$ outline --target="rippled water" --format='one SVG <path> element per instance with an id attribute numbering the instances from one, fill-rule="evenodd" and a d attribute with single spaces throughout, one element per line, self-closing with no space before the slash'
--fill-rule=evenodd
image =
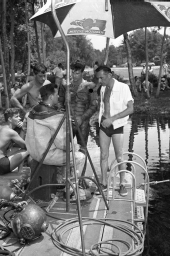
<path id="1" fill-rule="evenodd" d="M 141 156 L 147 163 L 150 181 L 162 181 L 170 179 L 170 153 L 169 146 L 170 148 L 169 133 L 170 121 L 167 117 L 135 116 L 128 122 L 125 128 L 124 151 L 134 152 Z M 163 182 L 156 185 L 150 185 L 149 217 L 148 215 L 148 229 L 145 244 L 145 250 L 142 256 L 170 256 L 170 186 L 170 182 Z M 99 148 L 98 133 L 96 130 L 96 125 L 91 128 L 88 144 L 88 148 L 94 165 L 98 173 L 100 173 L 99 156 Z M 109 163 L 114 159 L 114 151 L 111 145 L 110 150 Z"/>

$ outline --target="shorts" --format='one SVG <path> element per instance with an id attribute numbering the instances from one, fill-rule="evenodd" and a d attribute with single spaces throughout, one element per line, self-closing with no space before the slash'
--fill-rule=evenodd
<path id="1" fill-rule="evenodd" d="M 10 167 L 10 162 L 8 157 L 6 156 L 0 159 L 0 175 L 3 175 L 11 172 Z"/>
<path id="2" fill-rule="evenodd" d="M 113 134 L 123 134 L 123 126 L 120 127 L 116 129 L 114 129 L 113 125 L 111 125 L 108 127 L 103 127 L 101 123 L 103 123 L 101 122 L 107 118 L 103 116 L 102 116 L 100 125 L 100 129 L 109 137 L 112 137 Z"/>

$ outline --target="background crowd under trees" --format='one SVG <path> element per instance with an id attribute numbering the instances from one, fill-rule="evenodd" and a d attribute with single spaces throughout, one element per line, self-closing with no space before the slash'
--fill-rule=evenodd
<path id="1" fill-rule="evenodd" d="M 60 61 L 64 66 L 66 63 L 66 49 L 62 38 L 54 39 L 50 30 L 47 26 L 39 22 L 29 21 L 30 17 L 45 3 L 43 0 L 2 0 L 0 3 L 0 17 L 1 21 L 0 30 L 0 42 L 4 60 L 5 71 L 6 75 L 7 85 L 9 88 L 9 82 L 10 78 L 14 84 L 15 80 L 15 75 L 16 71 L 25 72 L 26 75 L 30 72 L 29 67 L 29 63 L 37 62 L 43 62 L 49 69 L 53 69 Z M 87 66 L 92 67 L 96 59 L 100 64 L 104 62 L 105 50 L 104 48 L 102 51 L 94 49 L 92 43 L 84 36 L 68 36 L 67 38 L 70 48 L 71 62 L 79 58 L 85 62 Z M 145 61 L 145 29 L 138 29 L 128 36 L 130 48 L 131 48 L 132 62 L 138 64 Z M 162 36 L 159 32 L 159 28 L 148 29 L 148 57 L 149 61 L 153 61 L 154 56 L 160 57 L 161 51 Z M 117 47 L 110 44 L 108 60 L 107 64 L 111 67 L 114 65 L 120 65 L 126 61 L 127 57 L 127 51 L 123 39 L 121 45 Z M 163 52 L 167 62 L 170 62 L 170 36 L 166 35 Z M 2 59 L 0 59 L 0 74 L 2 74 Z"/>

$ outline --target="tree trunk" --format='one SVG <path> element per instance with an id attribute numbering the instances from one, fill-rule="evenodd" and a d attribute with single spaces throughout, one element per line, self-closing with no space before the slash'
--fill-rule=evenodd
<path id="1" fill-rule="evenodd" d="M 145 150 L 146 158 L 145 161 L 147 166 L 149 156 L 148 149 L 148 116 L 146 116 L 145 123 L 145 127 L 144 125 L 145 131 Z"/>
<path id="2" fill-rule="evenodd" d="M 110 38 L 107 37 L 106 40 L 106 47 L 105 54 L 104 65 L 107 65 L 108 58 L 109 52 L 109 46 Z"/>
<path id="3" fill-rule="evenodd" d="M 14 71 L 15 66 L 14 68 L 15 62 L 15 54 L 14 39 L 14 22 L 15 24 L 14 15 L 14 10 L 13 1 L 11 1 L 11 11 L 10 15 L 11 21 L 10 36 L 10 40 L 11 50 L 10 54 L 11 58 L 10 68 L 11 72 L 11 76 L 12 84 L 16 83 L 15 82 L 15 69 Z"/>
<path id="4" fill-rule="evenodd" d="M 26 22 L 27 36 L 28 56 L 28 65 L 27 74 L 26 83 L 28 83 L 28 78 L 30 74 L 30 36 L 28 22 L 28 15 L 27 4 L 27 0 L 25 0 L 25 18 Z M 27 93 L 24 98 L 23 105 L 24 106 L 26 105 L 27 99 Z"/>
<path id="5" fill-rule="evenodd" d="M 158 85 L 156 93 L 156 97 L 159 97 L 160 92 L 161 80 L 162 71 L 163 61 L 163 57 L 164 59 L 163 54 L 163 50 L 164 44 L 166 33 L 166 27 L 164 27 L 164 34 L 162 39 L 161 50 L 161 54 L 160 67 L 158 81 Z"/>
<path id="6" fill-rule="evenodd" d="M 6 76 L 5 66 L 4 61 L 2 49 L 1 38 L 0 39 L 0 58 L 2 66 L 3 74 L 4 91 L 5 93 L 5 108 L 9 108 L 9 97 L 7 85 Z"/>
<path id="7" fill-rule="evenodd" d="M 3 8 L 2 13 L 2 40 L 3 46 L 1 44 L 1 48 L 2 46 L 3 48 L 2 53 L 3 51 L 3 58 L 5 71 L 6 77 L 4 78 L 6 81 L 7 88 L 8 92 L 8 96 L 10 92 L 11 87 L 10 89 L 10 85 L 9 80 L 10 80 L 9 67 L 9 54 L 8 43 L 6 31 L 6 8 L 7 0 L 3 0 L 3 5 L 2 3 Z"/>
<path id="8" fill-rule="evenodd" d="M 124 41 L 126 46 L 127 54 L 128 70 L 129 74 L 129 78 L 132 92 L 133 96 L 137 96 L 138 95 L 137 90 L 135 83 L 135 81 L 133 73 L 132 60 L 131 49 L 129 43 L 128 35 L 126 32 L 124 35 Z"/>
<path id="9" fill-rule="evenodd" d="M 0 109 L 2 109 L 2 101 L 1 88 L 0 89 Z"/>
<path id="10" fill-rule="evenodd" d="M 146 89 L 146 93 L 148 100 L 150 97 L 149 89 L 148 76 L 148 46 L 147 31 L 147 27 L 145 27 L 145 46 L 146 60 L 146 78 L 145 76 L 146 87 L 147 91 Z"/>
<path id="11" fill-rule="evenodd" d="M 35 35 L 36 39 L 36 44 L 38 56 L 38 60 L 40 64 L 41 62 L 40 52 L 39 45 L 39 40 L 37 28 L 37 24 L 35 20 L 34 22 Z M 35 11 L 34 6 L 35 2 L 33 2 L 32 7 L 33 16 L 35 13 Z"/>
<path id="12" fill-rule="evenodd" d="M 44 32 L 45 24 L 41 23 L 41 42 L 42 56 L 42 61 L 44 65 L 46 60 L 45 51 L 45 45 Z"/>
<path id="13" fill-rule="evenodd" d="M 159 157 L 159 164 L 161 165 L 162 154 L 161 153 L 161 140 L 160 129 L 159 122 L 160 124 L 159 120 L 160 122 L 159 117 L 156 118 L 157 127 L 158 139 L 158 143 Z"/>
<path id="14" fill-rule="evenodd" d="M 26 72 L 25 71 L 26 64 L 27 52 L 27 47 L 25 43 L 24 51 L 22 57 L 22 73 Z"/>
<path id="15" fill-rule="evenodd" d="M 44 65 L 46 61 L 45 47 L 46 48 L 45 46 L 46 42 L 45 44 L 44 32 L 45 28 L 45 24 L 41 23 L 41 42 L 42 54 L 43 58 L 42 56 L 43 62 Z M 41 7 L 42 7 L 44 3 L 43 2 L 42 0 L 41 1 Z"/>

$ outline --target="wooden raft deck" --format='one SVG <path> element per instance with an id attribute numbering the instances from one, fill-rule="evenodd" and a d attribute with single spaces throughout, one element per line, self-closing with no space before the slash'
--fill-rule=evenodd
<path id="1" fill-rule="evenodd" d="M 3 246 L 10 251 L 15 251 L 16 256 L 43 256 L 41 255 L 52 256 L 56 255 L 59 256 L 66 256 L 71 255 L 61 251 L 54 245 L 52 241 L 51 236 L 52 231 L 56 228 L 59 222 L 56 219 L 48 217 L 49 226 L 46 232 L 41 234 L 42 236 L 29 244 L 22 246 L 18 243 L 16 238 L 12 235 L 8 237 L 4 240 L 0 240 L 0 245 Z M 102 197 L 94 195 L 89 201 L 85 202 L 81 202 L 81 211 L 82 217 L 87 217 L 94 219 L 107 219 L 122 220 L 132 222 L 133 214 L 132 207 L 132 203 L 124 200 L 114 200 L 110 199 L 108 202 L 109 210 L 107 210 Z M 91 246 L 101 241 L 112 239 L 120 239 L 128 242 L 133 245 L 133 242 L 129 236 L 122 232 L 116 229 L 114 229 L 105 225 L 84 225 L 83 228 L 84 233 L 85 245 L 86 250 L 89 250 Z M 54 217 L 59 218 L 69 219 L 78 217 L 76 204 L 70 204 L 70 212 L 66 214 L 66 203 L 62 199 L 56 203 L 50 211 L 50 212 Z M 81 249 L 81 240 L 79 227 L 73 229 L 68 231 L 63 237 L 64 243 L 74 248 Z M 126 174 L 125 179 L 127 183 L 128 196 L 122 199 L 132 199 L 131 177 Z M 9 177 L 0 176 L 0 185 L 7 184 L 10 179 L 17 178 L 17 174 L 12 173 L 7 175 Z M 144 176 L 144 172 L 138 167 L 137 174 L 137 186 L 143 182 Z M 140 204 L 136 204 L 139 206 L 139 212 L 143 210 L 143 206 L 145 207 L 146 202 L 141 201 Z M 121 251 L 127 251 L 127 247 L 121 244 Z M 87 176 L 91 176 L 92 174 L 88 165 L 87 172 Z M 116 188 L 115 193 L 115 198 L 121 198 Z M 97 168 L 97 163 L 95 166 L 99 175 L 100 173 Z M 117 184 L 119 184 L 119 179 L 117 176 Z M 143 217 L 141 217 L 141 223 L 144 221 Z"/>
<path id="2" fill-rule="evenodd" d="M 102 197 L 93 195 L 93 198 L 88 201 L 81 204 L 81 209 L 82 217 L 88 217 L 94 219 L 106 218 L 123 220 L 127 221 L 131 221 L 132 217 L 132 210 L 130 202 L 113 200 L 109 200 L 109 210 L 107 210 Z M 8 250 L 12 251 L 17 250 L 16 255 L 21 256 L 40 256 L 44 255 L 51 256 L 56 255 L 61 256 L 65 256 L 70 255 L 63 252 L 56 248 L 51 239 L 50 234 L 57 226 L 58 221 L 52 218 L 48 217 L 49 227 L 45 233 L 42 233 L 42 236 L 38 239 L 23 247 L 19 243 L 9 246 L 12 242 L 16 242 L 16 239 L 11 238 L 14 236 L 9 237 L 5 240 L 0 240 L 0 244 L 3 245 L 5 241 Z M 83 227 L 85 242 L 85 247 L 88 251 L 92 245 L 104 240 L 113 239 L 122 239 L 132 244 L 132 242 L 129 236 L 124 233 L 120 231 L 107 226 L 101 225 L 84 225 Z M 68 219 L 77 217 L 77 208 L 76 204 L 71 204 L 70 211 L 69 213 L 66 213 L 65 208 L 66 203 L 63 201 L 61 201 L 56 203 L 50 211 L 55 217 Z M 63 239 L 66 244 L 77 249 L 81 249 L 81 241 L 79 227 L 77 227 L 69 231 L 64 235 Z M 130 199 L 131 195 L 131 190 L 129 187 L 128 191 L 128 195 L 125 199 Z M 126 248 L 121 247 L 122 251 L 127 251 L 127 246 Z M 116 197 L 121 198 L 116 191 Z"/>

